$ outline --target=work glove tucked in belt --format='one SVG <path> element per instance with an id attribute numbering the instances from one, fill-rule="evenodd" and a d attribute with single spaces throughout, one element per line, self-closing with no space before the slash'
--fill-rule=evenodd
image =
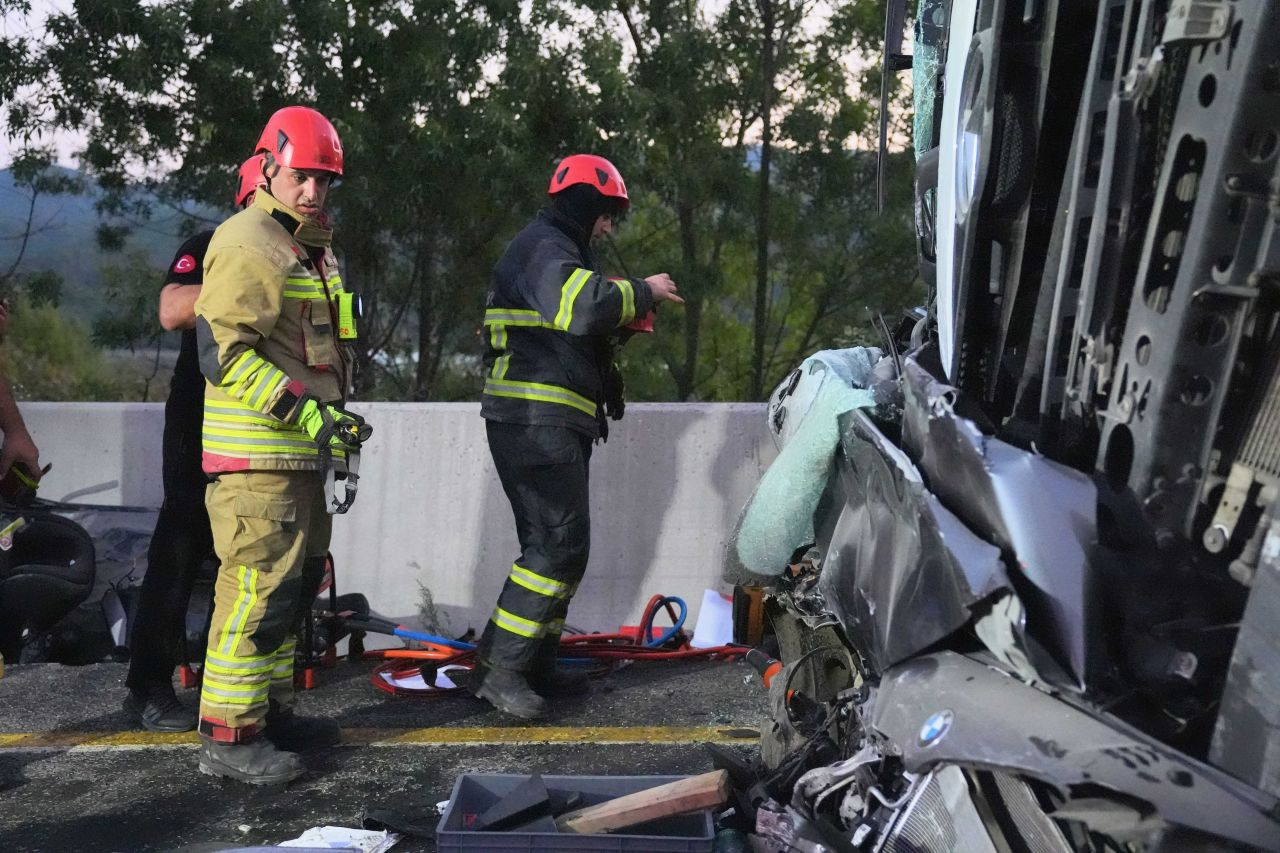
<path id="1" fill-rule="evenodd" d="M 361 445 L 371 437 L 372 427 L 360 416 L 337 407 L 322 403 L 312 398 L 304 402 L 296 421 L 322 449 L 345 451 L 358 451 Z"/>

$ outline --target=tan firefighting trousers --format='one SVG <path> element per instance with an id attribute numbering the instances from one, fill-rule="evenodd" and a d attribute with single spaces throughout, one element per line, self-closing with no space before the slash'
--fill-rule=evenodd
<path id="1" fill-rule="evenodd" d="M 262 470 L 223 474 L 207 489 L 206 496 L 215 549 L 220 561 L 202 685 L 200 712 L 203 723 L 239 729 L 260 725 L 272 700 L 284 706 L 292 705 L 296 634 L 320 579 L 309 577 L 322 567 L 330 542 L 331 518 L 326 512 L 322 471 Z"/>

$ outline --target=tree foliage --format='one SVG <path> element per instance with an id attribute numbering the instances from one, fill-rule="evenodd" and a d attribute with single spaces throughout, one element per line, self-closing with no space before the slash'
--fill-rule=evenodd
<path id="1" fill-rule="evenodd" d="M 490 268 L 506 242 L 541 203 L 548 176 L 559 156 L 586 149 L 616 159 L 633 191 L 633 215 L 605 256 L 616 273 L 672 272 L 689 302 L 684 310 L 663 310 L 657 334 L 627 347 L 633 399 L 755 399 L 809 350 L 859 341 L 867 334 L 866 307 L 893 310 L 916 299 L 906 184 L 895 183 L 886 217 L 874 216 L 873 155 L 858 149 L 875 115 L 867 78 L 879 48 L 880 4 L 874 0 L 732 0 L 715 11 L 672 0 L 207 0 L 77 0 L 71 8 L 0 42 L 0 88 L 9 138 L 37 152 L 53 133 L 73 131 L 86 139 L 80 165 L 102 190 L 103 240 L 159 203 L 185 209 L 229 199 L 234 168 L 250 153 L 269 112 L 291 103 L 313 104 L 332 118 L 344 141 L 347 175 L 331 196 L 346 280 L 366 298 L 358 390 L 364 398 L 473 399 L 478 391 L 479 324 Z M 116 313 L 99 326 L 101 339 L 128 344 L 129 319 Z M 21 10 L 25 3 L 0 0 L 2 11 Z"/>

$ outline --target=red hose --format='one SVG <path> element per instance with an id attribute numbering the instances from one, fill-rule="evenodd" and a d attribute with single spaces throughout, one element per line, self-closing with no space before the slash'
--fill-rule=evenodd
<path id="1" fill-rule="evenodd" d="M 607 662 L 590 673 L 594 678 L 608 673 L 612 667 L 608 662 L 626 660 L 682 660 L 702 658 L 730 658 L 744 655 L 750 648 L 745 646 L 729 645 L 701 649 L 691 648 L 688 637 L 682 630 L 661 647 L 649 646 L 644 643 L 652 634 L 652 624 L 666 597 L 656 594 L 648 601 L 636 630 L 588 634 L 569 634 L 562 636 L 560 656 L 566 658 L 587 658 Z M 394 683 L 397 677 L 410 677 L 420 674 L 424 663 L 430 663 L 429 668 L 438 670 L 451 665 L 474 668 L 474 653 L 432 644 L 420 644 L 424 647 L 375 650 L 363 653 L 365 658 L 385 660 L 371 672 L 371 681 L 378 689 L 396 696 L 440 697 L 462 693 L 464 688 L 406 687 Z M 672 604 L 666 601 L 665 608 L 674 626 L 678 617 Z M 394 681 L 389 684 L 383 674 L 389 674 Z"/>

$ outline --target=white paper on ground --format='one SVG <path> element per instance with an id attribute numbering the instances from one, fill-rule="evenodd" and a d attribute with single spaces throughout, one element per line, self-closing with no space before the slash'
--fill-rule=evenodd
<path id="1" fill-rule="evenodd" d="M 432 686 L 426 684 L 420 673 L 412 676 L 396 678 L 389 672 L 379 673 L 384 681 L 390 685 L 411 689 L 425 690 Z M 442 689 L 449 689 L 458 686 L 448 677 L 447 672 L 457 670 L 466 670 L 466 667 L 458 665 L 450 665 L 438 670 L 434 687 Z"/>
<path id="2" fill-rule="evenodd" d="M 731 600 L 712 589 L 705 589 L 702 600 L 695 631 L 690 643 L 694 648 L 707 648 L 725 645 L 733 642 L 733 621 Z"/>
<path id="3" fill-rule="evenodd" d="M 361 853 L 382 853 L 388 850 L 399 841 L 401 836 L 395 833 L 331 826 L 310 828 L 297 838 L 283 842 L 277 846 L 283 848 L 295 847 L 361 851 Z"/>

